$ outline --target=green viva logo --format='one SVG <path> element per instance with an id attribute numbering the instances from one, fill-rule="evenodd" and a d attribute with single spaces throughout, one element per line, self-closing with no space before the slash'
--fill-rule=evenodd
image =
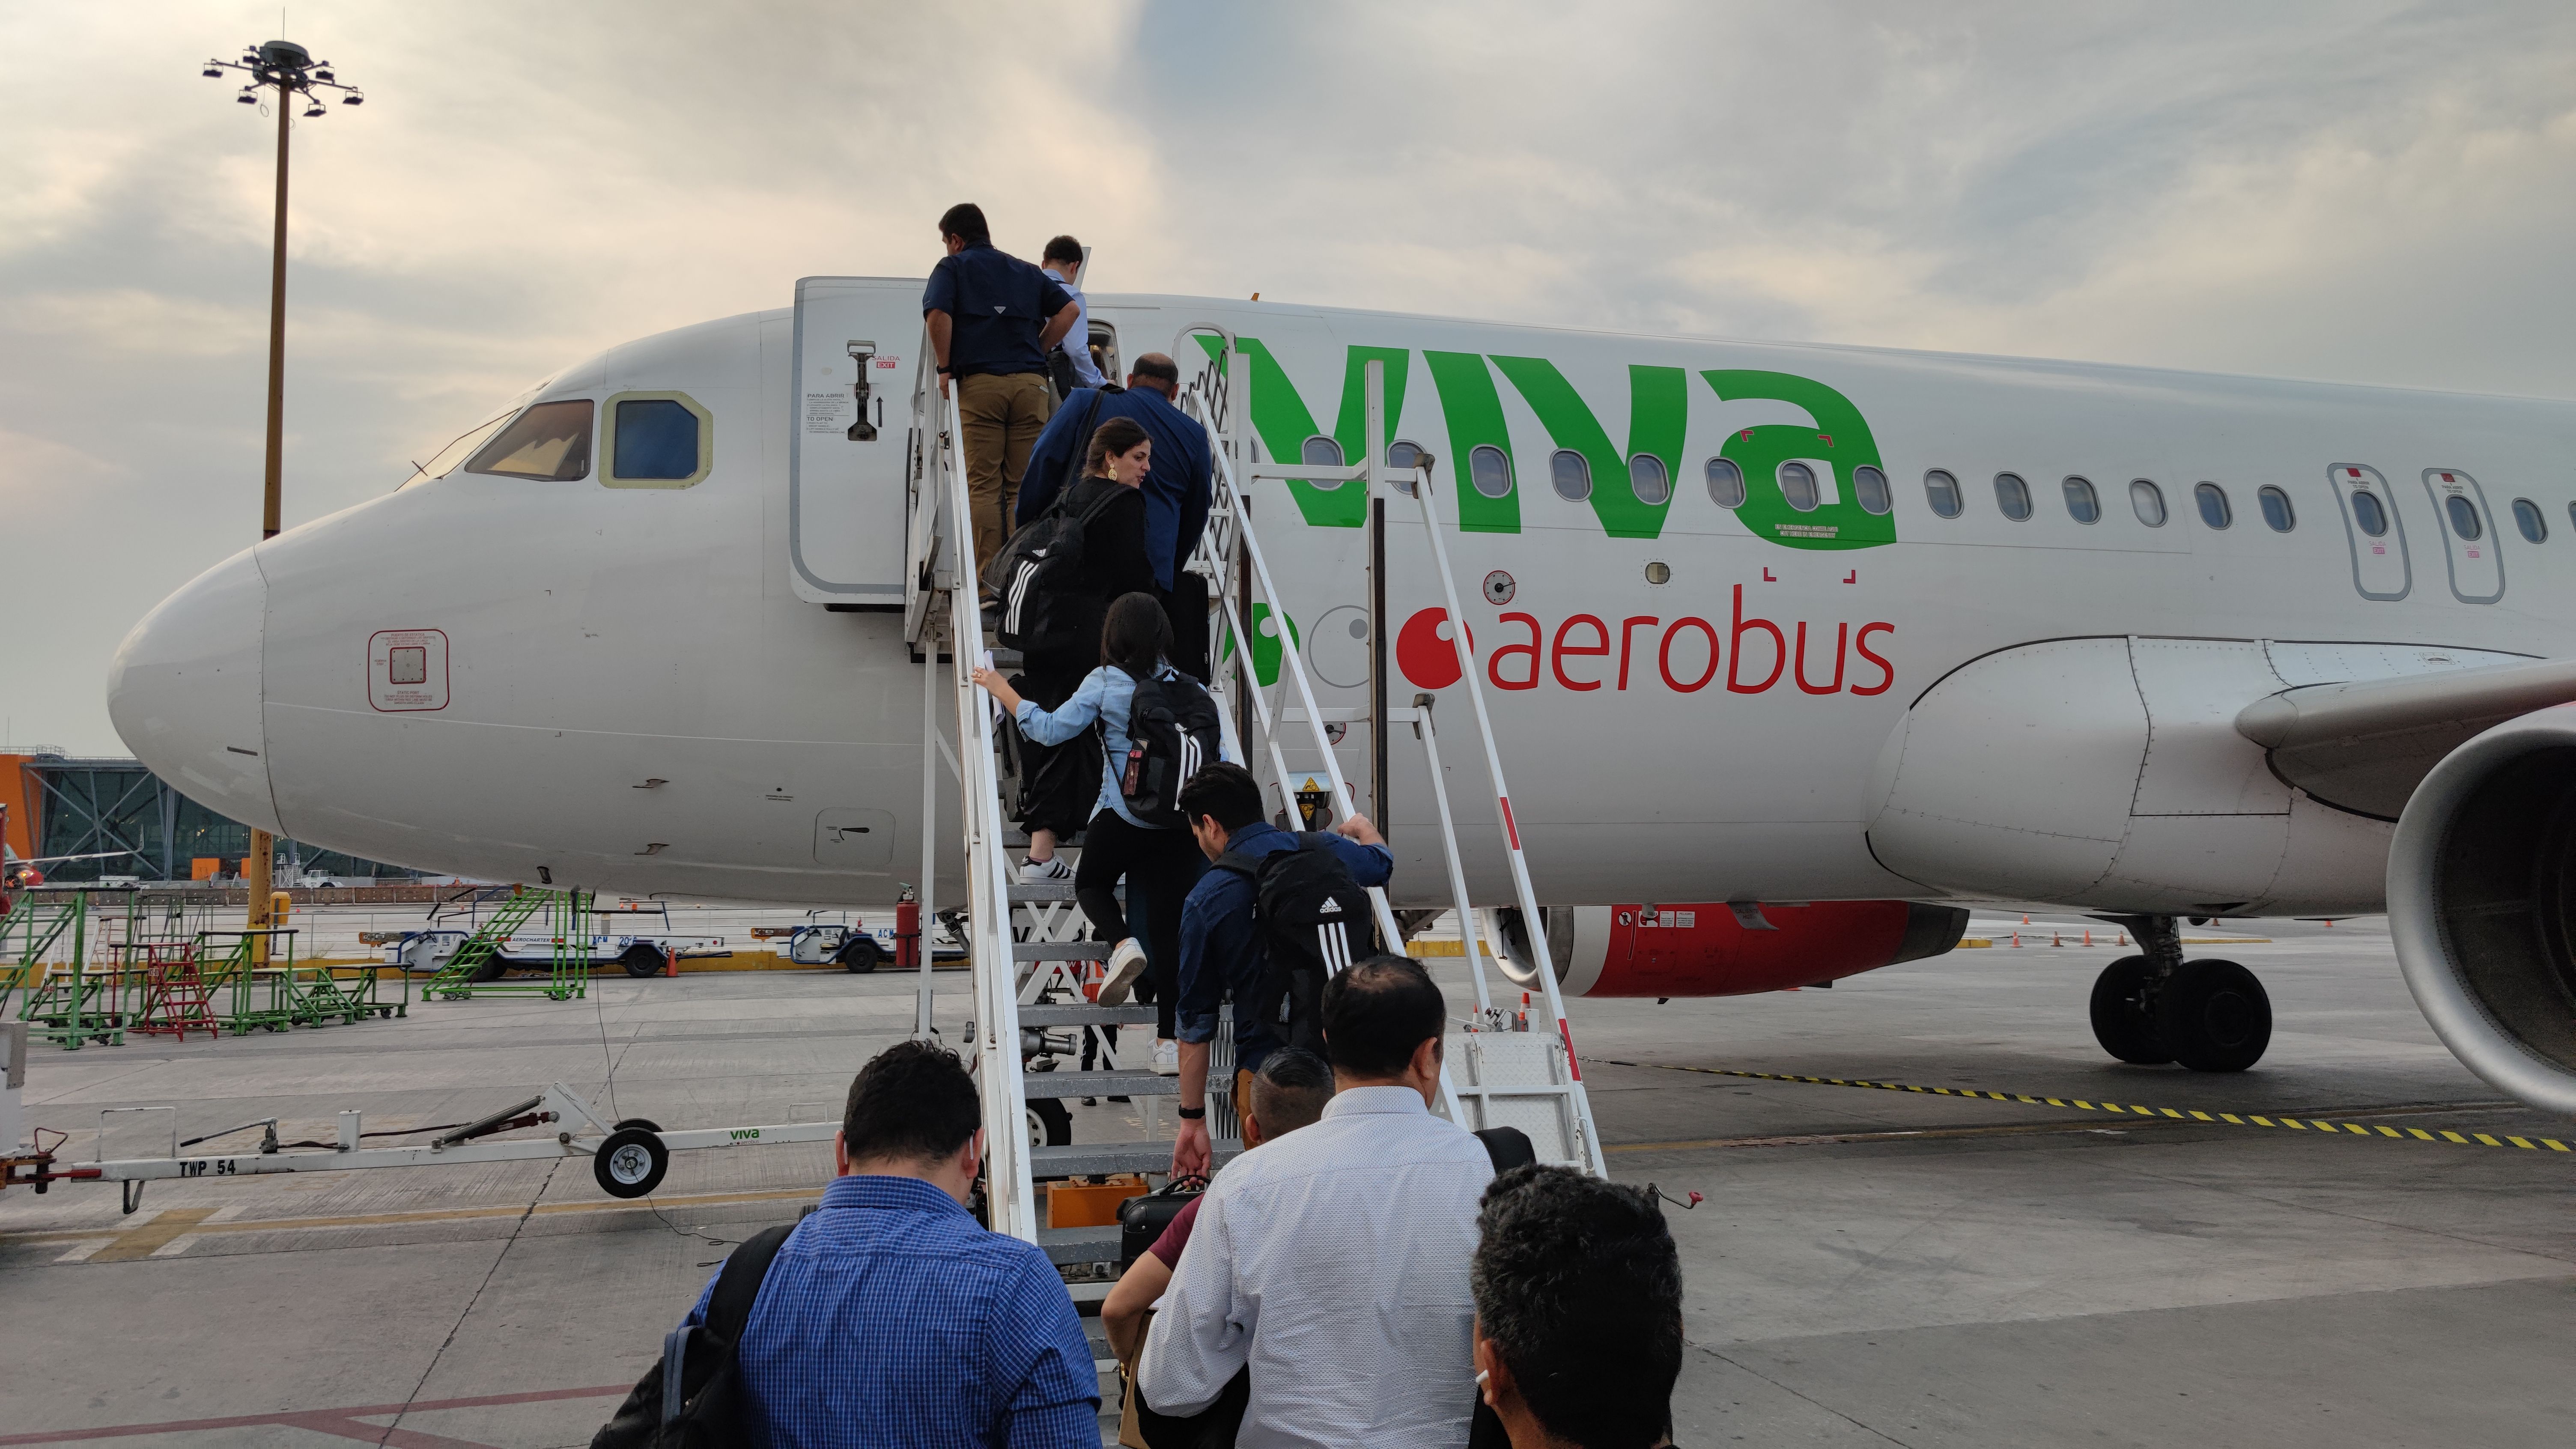
<path id="1" fill-rule="evenodd" d="M 1442 464 L 1451 475 L 1460 528 L 1466 532 L 1520 533 L 1522 473 L 1503 412 L 1500 385 L 1507 382 L 1545 427 L 1556 454 L 1579 458 L 1594 516 L 1610 538 L 1659 538 L 1684 477 L 1690 374 L 1680 367 L 1631 365 L 1625 449 L 1614 443 L 1601 417 L 1550 360 L 1538 358 L 1425 350 L 1421 353 L 1447 423 L 1448 447 Z M 1690 481 L 1708 478 L 1714 495 L 1734 494 L 1733 513 L 1754 535 L 1789 548 L 1840 551 L 1895 542 L 1881 457 L 1865 417 L 1841 392 L 1809 378 L 1762 370 L 1712 369 L 1697 375 L 1721 402 L 1774 401 L 1805 410 L 1814 425 L 1768 424 L 1732 430 Z M 1385 362 L 1388 416 L 1401 419 L 1413 352 L 1403 348 L 1348 346 L 1333 427 L 1327 434 L 1286 370 L 1261 340 L 1246 337 L 1236 342 L 1247 363 L 1251 421 L 1261 447 L 1271 458 L 1334 465 L 1360 456 L 1365 425 L 1364 368 L 1369 361 Z M 1359 528 L 1367 514 L 1364 490 L 1291 479 L 1285 484 L 1308 526 Z M 1222 349 L 1218 338 L 1203 335 L 1197 340 L 1213 359 Z M 1575 466 L 1551 455 L 1544 471 Z"/>

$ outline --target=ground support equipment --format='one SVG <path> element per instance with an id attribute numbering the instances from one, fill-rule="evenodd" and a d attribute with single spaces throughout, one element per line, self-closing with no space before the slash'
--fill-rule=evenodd
<path id="1" fill-rule="evenodd" d="M 1410 724 L 1424 746 L 1460 935 L 1477 1003 L 1477 1015 L 1454 1030 L 1441 1085 L 1444 1113 L 1472 1129 L 1513 1126 L 1527 1133 L 1539 1159 L 1607 1174 L 1542 924 L 1525 931 L 1523 970 L 1477 942 L 1499 923 L 1469 899 L 1433 721 L 1435 694 L 1417 694 L 1412 710 L 1394 710 L 1384 701 L 1382 647 L 1373 647 L 1380 682 L 1369 691 L 1373 753 L 1396 723 Z M 1432 460 L 1417 452 L 1413 465 L 1397 468 L 1389 461 L 1384 362 L 1371 360 L 1362 369 L 1365 457 L 1350 466 L 1252 462 L 1238 469 L 1228 438 L 1249 436 L 1233 415 L 1248 404 L 1239 354 L 1228 334 L 1211 367 L 1185 394 L 1184 406 L 1221 440 L 1214 454 L 1219 487 L 1208 536 L 1233 542 L 1237 591 L 1215 590 L 1231 639 L 1248 642 L 1255 583 L 1277 619 L 1287 613 L 1250 522 L 1250 500 L 1242 480 L 1302 480 L 1327 486 L 1357 483 L 1371 491 L 1373 593 L 1370 623 L 1382 646 L 1385 615 L 1384 507 L 1407 497 L 1417 507 L 1480 742 L 1518 913 L 1526 922 L 1541 923 L 1483 686 L 1434 504 Z M 1277 633 L 1282 675 L 1297 699 L 1283 721 L 1305 724 L 1337 821 L 1356 810 L 1293 629 Z M 1252 703 L 1282 801 L 1298 793 L 1247 647 L 1239 647 L 1228 660 L 1234 691 Z M 1543 997 L 1551 1031 L 1506 1031 L 1483 974 L 1488 956 L 1517 985 Z M 1371 890 L 1375 912 L 1390 948 L 1402 939 L 1383 890 Z"/>
<path id="2" fill-rule="evenodd" d="M 144 1186 L 155 1180 L 242 1177 L 286 1173 L 590 1158 L 595 1182 L 610 1196 L 626 1200 L 645 1196 L 659 1186 L 676 1151 L 830 1141 L 842 1123 L 831 1121 L 667 1131 L 636 1118 L 613 1123 L 577 1093 L 556 1082 L 538 1095 L 411 1145 L 372 1147 L 363 1145 L 369 1137 L 426 1135 L 415 1132 L 366 1133 L 359 1110 L 338 1113 L 336 1146 L 300 1149 L 278 1145 L 274 1119 L 247 1125 L 269 1128 L 259 1146 L 245 1153 L 185 1155 L 173 1124 L 168 1155 L 110 1159 L 103 1156 L 109 1117 L 125 1113 L 172 1112 L 169 1108 L 104 1109 L 92 1158 L 61 1164 L 58 1149 L 33 1168 L 13 1163 L 3 1185 L 33 1185 L 40 1193 L 55 1181 L 118 1182 L 129 1214 L 141 1206 Z M 534 1127 L 555 1129 L 536 1136 L 504 1138 L 498 1135 Z"/>
<path id="3" fill-rule="evenodd" d="M 588 919 L 592 897 L 588 891 L 514 888 L 423 988 L 424 999 L 465 1000 L 479 996 L 540 995 L 559 1001 L 586 996 L 592 964 Z M 501 949 L 519 929 L 543 911 L 550 944 L 549 968 L 542 977 L 510 979 Z"/>

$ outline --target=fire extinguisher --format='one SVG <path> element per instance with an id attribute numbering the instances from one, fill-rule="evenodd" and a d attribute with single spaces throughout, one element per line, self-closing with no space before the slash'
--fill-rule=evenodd
<path id="1" fill-rule="evenodd" d="M 919 904 L 914 889 L 907 885 L 901 890 L 896 908 L 895 963 L 898 969 L 918 969 L 920 962 L 921 937 Z"/>

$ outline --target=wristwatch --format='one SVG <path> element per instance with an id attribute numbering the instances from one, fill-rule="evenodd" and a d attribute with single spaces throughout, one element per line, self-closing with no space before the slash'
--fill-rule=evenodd
<path id="1" fill-rule="evenodd" d="M 1206 1107 L 1191 1108 L 1184 1106 L 1178 1106 L 1175 1110 L 1179 1117 L 1186 1120 L 1202 1120 L 1206 1115 Z"/>

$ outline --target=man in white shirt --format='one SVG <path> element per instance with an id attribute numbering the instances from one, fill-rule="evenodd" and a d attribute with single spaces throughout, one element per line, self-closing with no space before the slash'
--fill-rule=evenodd
<path id="1" fill-rule="evenodd" d="M 1087 302 L 1077 281 L 1085 265 L 1082 245 L 1071 235 L 1060 235 L 1047 242 L 1041 258 L 1042 269 L 1053 275 L 1073 298 L 1077 317 L 1060 344 L 1072 370 L 1073 386 L 1064 390 L 1068 395 L 1073 388 L 1100 388 L 1105 380 L 1091 354 Z"/>
<path id="2" fill-rule="evenodd" d="M 1217 1175 L 1146 1340 L 1139 1383 L 1145 1397 L 1166 1414 L 1189 1414 L 1212 1401 L 1248 1362 L 1252 1395 L 1236 1442 L 1248 1449 L 1276 1446 L 1463 1446 L 1476 1393 L 1470 1343 L 1473 1303 L 1468 1276 L 1480 1196 L 1494 1177 L 1488 1152 L 1467 1130 L 1429 1114 L 1441 1070 L 1446 1004 L 1422 966 L 1408 958 L 1377 955 L 1336 975 L 1323 992 L 1322 1028 L 1338 1091 L 1318 1123 L 1241 1156 Z"/>

